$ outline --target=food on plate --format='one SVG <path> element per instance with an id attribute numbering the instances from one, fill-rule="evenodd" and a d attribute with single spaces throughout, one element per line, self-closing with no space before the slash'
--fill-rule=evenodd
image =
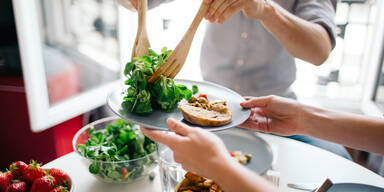
<path id="1" fill-rule="evenodd" d="M 118 119 L 104 128 L 106 129 L 96 130 L 92 127 L 88 132 L 89 137 L 85 143 L 86 144 L 78 144 L 77 147 L 78 151 L 85 157 L 92 160 L 92 162 L 89 167 L 89 172 L 100 177 L 107 182 L 129 182 L 141 177 L 142 173 L 146 171 L 146 169 L 152 168 L 156 161 L 150 154 L 155 153 L 156 149 L 155 143 L 147 137 L 142 134 L 142 133 L 133 123 Z"/>
<path id="2" fill-rule="evenodd" d="M 71 187 L 71 182 L 69 176 L 61 170 L 55 168 L 47 169 L 42 169 L 39 164 L 32 160 L 28 165 L 22 161 L 17 161 L 12 163 L 9 167 L 9 171 L 5 172 L 0 172 L 0 192 L 53 192 L 58 191 L 54 189 L 60 189 L 60 192 L 69 192 Z"/>
<path id="3" fill-rule="evenodd" d="M 228 124 L 232 121 L 232 113 L 229 109 L 226 101 L 209 101 L 206 94 L 201 94 L 196 98 L 192 96 L 188 103 L 179 105 L 179 107 L 184 117 L 184 119 L 191 123 L 202 126 L 220 126 Z"/>
<path id="4" fill-rule="evenodd" d="M 221 188 L 211 180 L 204 177 L 199 176 L 190 172 L 187 172 L 184 177 L 185 177 L 178 185 L 176 188 L 175 192 L 222 192 Z"/>
<path id="5" fill-rule="evenodd" d="M 133 113 L 141 115 L 147 115 L 151 114 L 154 108 L 159 108 L 167 112 L 173 111 L 176 107 L 177 103 L 184 99 L 188 100 L 198 91 L 197 86 L 192 86 L 192 91 L 184 85 L 176 85 L 173 80 L 164 76 L 160 76 L 160 79 L 153 83 L 147 83 L 147 81 L 154 73 L 166 60 L 171 53 L 171 50 L 167 50 L 164 46 L 161 51 L 161 54 L 157 54 L 151 49 L 148 50 L 148 55 L 138 58 L 134 57 L 132 61 L 127 63 L 125 67 L 124 74 L 129 77 L 124 83 L 129 86 L 123 93 L 125 95 L 123 100 L 122 107 L 126 110 Z"/>
<path id="6" fill-rule="evenodd" d="M 177 186 L 175 190 L 175 192 L 223 192 L 223 190 L 216 184 L 211 180 L 204 177 L 202 177 L 190 172 L 187 172 L 184 177 L 185 177 Z M 247 153 L 243 153 L 239 151 L 234 152 L 230 151 L 229 150 L 230 155 L 234 158 L 240 163 L 244 165 L 248 164 L 250 161 L 252 157 L 251 155 Z"/>
<path id="7" fill-rule="evenodd" d="M 252 155 L 247 153 L 244 153 L 240 151 L 234 151 L 236 152 L 229 151 L 230 155 L 234 158 L 241 164 L 245 165 L 249 163 L 252 158 Z"/>

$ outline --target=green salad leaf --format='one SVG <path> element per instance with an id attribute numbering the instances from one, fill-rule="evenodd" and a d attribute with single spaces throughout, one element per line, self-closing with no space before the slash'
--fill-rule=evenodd
<path id="1" fill-rule="evenodd" d="M 192 85 L 192 94 L 195 94 L 199 92 L 198 86 L 196 85 Z"/>
<path id="2" fill-rule="evenodd" d="M 153 83 L 147 83 L 147 81 L 162 64 L 164 63 L 171 53 L 171 50 L 167 50 L 165 47 L 161 49 L 161 54 L 158 54 L 151 49 L 148 50 L 148 55 L 139 58 L 135 58 L 125 66 L 124 73 L 128 78 L 124 83 L 129 86 L 124 92 L 125 97 L 121 106 L 127 111 L 142 115 L 148 115 L 152 113 L 154 107 L 157 107 L 165 111 L 170 112 L 176 108 L 176 104 L 183 99 L 189 100 L 195 92 L 199 92 L 196 85 L 192 86 L 192 91 L 184 85 L 176 85 L 173 80 L 164 76 L 160 76 L 160 79 Z"/>
<path id="3" fill-rule="evenodd" d="M 107 181 L 125 181 L 133 180 L 142 175 L 146 168 L 150 167 L 155 164 L 155 159 L 148 155 L 156 151 L 156 147 L 154 142 L 141 133 L 141 131 L 130 122 L 125 121 L 121 119 L 119 119 L 100 130 L 90 129 L 88 133 L 89 137 L 85 144 L 80 144 L 77 146 L 80 153 L 84 156 L 93 160 L 94 160 L 89 167 L 89 172 L 100 176 Z M 135 161 L 126 163 L 121 163 L 121 161 L 131 160 L 135 159 Z"/>

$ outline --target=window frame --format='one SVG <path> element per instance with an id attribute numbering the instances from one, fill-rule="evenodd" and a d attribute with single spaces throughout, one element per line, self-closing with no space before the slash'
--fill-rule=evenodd
<path id="1" fill-rule="evenodd" d="M 380 76 L 381 67 L 383 62 L 384 42 L 384 12 L 378 10 L 384 10 L 384 1 L 377 1 L 377 13 L 376 20 L 373 33 L 373 37 L 370 41 L 370 46 L 367 52 L 367 56 L 365 60 L 368 65 L 367 70 L 365 73 L 364 89 L 362 102 L 361 107 L 363 112 L 368 115 L 382 117 L 384 113 L 384 111 L 380 109 L 378 105 L 375 100 L 375 96 L 378 83 Z"/>
<path id="2" fill-rule="evenodd" d="M 50 105 L 49 100 L 47 82 L 44 65 L 43 54 L 43 42 L 41 38 L 41 28 L 39 22 L 39 9 L 37 0 L 13 0 L 13 6 L 15 17 L 23 74 L 25 85 L 27 101 L 31 131 L 36 132 L 43 131 L 51 127 L 103 105 L 106 104 L 106 97 L 109 92 L 120 87 L 123 83 L 123 73 L 119 80 L 107 83 L 91 89 L 53 105 Z M 118 31 L 120 51 L 120 59 L 121 67 L 123 67 L 125 61 L 129 60 L 133 44 L 131 46 L 129 42 L 134 42 L 135 30 L 132 30 L 126 25 L 137 26 L 137 14 L 131 13 L 119 6 L 118 11 Z"/>

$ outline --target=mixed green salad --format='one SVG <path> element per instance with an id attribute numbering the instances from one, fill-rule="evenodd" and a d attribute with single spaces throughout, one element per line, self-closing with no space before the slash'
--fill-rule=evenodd
<path id="1" fill-rule="evenodd" d="M 128 78 L 124 83 L 129 86 L 124 92 L 125 97 L 122 106 L 127 111 L 142 115 L 147 115 L 151 114 L 154 108 L 159 108 L 167 112 L 171 112 L 176 108 L 176 104 L 183 99 L 189 100 L 193 94 L 197 93 L 198 89 L 196 85 L 193 85 L 192 90 L 188 89 L 185 85 L 181 85 L 175 84 L 173 80 L 164 76 L 160 76 L 160 79 L 153 83 L 147 83 L 147 81 L 162 64 L 164 63 L 171 53 L 171 51 L 164 47 L 159 55 L 151 49 L 148 50 L 148 55 L 133 59 L 132 61 L 127 63 L 125 67 L 124 73 Z"/>
<path id="2" fill-rule="evenodd" d="M 141 132 L 138 128 L 134 127 L 135 124 L 119 119 L 111 124 L 107 125 L 105 129 L 99 130 L 92 128 L 88 131 L 89 138 L 85 144 L 79 144 L 78 149 L 81 154 L 86 157 L 94 160 L 89 167 L 89 172 L 99 176 L 105 181 L 110 182 L 129 182 L 139 178 L 145 175 L 154 167 L 155 163 L 154 155 L 148 155 L 156 152 L 156 146 L 154 142 L 144 135 Z M 135 160 L 131 161 L 127 162 L 127 160 Z"/>

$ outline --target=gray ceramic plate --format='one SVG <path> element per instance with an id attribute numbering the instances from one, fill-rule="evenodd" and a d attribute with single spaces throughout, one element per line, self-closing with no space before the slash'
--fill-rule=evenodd
<path id="1" fill-rule="evenodd" d="M 203 93 L 207 94 L 209 100 L 226 100 L 229 108 L 233 112 L 232 122 L 228 124 L 223 126 L 213 127 L 202 127 L 205 129 L 212 131 L 217 131 L 226 129 L 234 127 L 239 125 L 244 122 L 248 118 L 250 114 L 250 110 L 241 108 L 240 103 L 244 100 L 242 96 L 235 92 L 229 89 L 219 85 L 209 82 L 205 82 L 185 80 L 181 80 L 175 79 L 175 84 L 183 84 L 191 89 L 192 85 L 195 84 L 199 87 L 199 93 Z M 107 102 L 108 106 L 112 109 L 112 111 L 125 120 L 130 121 L 136 124 L 144 126 L 151 129 L 168 130 L 166 124 L 166 120 L 170 117 L 184 122 L 192 126 L 197 126 L 188 123 L 184 119 L 182 114 L 177 107 L 173 112 L 165 112 L 158 109 L 154 109 L 153 114 L 145 116 L 138 115 L 128 112 L 123 109 L 121 105 L 123 98 L 122 92 L 123 87 L 112 92 L 108 95 Z M 184 100 L 179 103 L 186 103 Z"/>
<path id="2" fill-rule="evenodd" d="M 339 183 L 332 185 L 332 187 L 326 192 L 384 192 L 384 188 L 381 188 L 369 185 L 353 183 Z"/>
<path id="3" fill-rule="evenodd" d="M 239 128 L 231 129 L 216 133 L 224 142 L 229 150 L 233 151 L 240 151 L 244 153 L 248 153 L 252 155 L 253 159 L 252 157 L 251 161 L 245 166 L 257 173 L 262 174 L 266 172 L 270 168 L 272 163 L 273 157 L 272 151 L 269 145 L 261 138 L 253 134 L 253 132 Z"/>

